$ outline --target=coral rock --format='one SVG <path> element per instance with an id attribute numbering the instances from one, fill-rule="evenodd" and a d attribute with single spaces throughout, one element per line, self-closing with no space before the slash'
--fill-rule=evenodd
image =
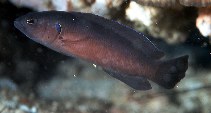
<path id="1" fill-rule="evenodd" d="M 207 37 L 207 36 L 211 37 L 211 6 L 209 7 L 201 8 L 199 9 L 199 13 L 198 17 L 196 21 L 196 25 L 199 30 L 203 36 Z"/>

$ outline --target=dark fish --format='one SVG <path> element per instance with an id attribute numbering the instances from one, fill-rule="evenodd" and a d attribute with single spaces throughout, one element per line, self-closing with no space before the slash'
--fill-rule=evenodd
<path id="1" fill-rule="evenodd" d="M 152 88 L 148 80 L 150 80 L 165 88 L 170 89 L 174 87 L 185 75 L 185 73 L 188 67 L 188 55 L 182 56 L 181 57 L 169 60 L 160 60 L 165 54 L 157 48 L 148 38 L 141 33 L 139 33 L 132 29 L 117 22 L 109 20 L 99 16 L 87 13 L 71 12 L 48 11 L 46 12 L 38 12 L 30 13 L 21 17 L 17 18 L 14 22 L 15 27 L 18 29 L 31 39 L 56 51 L 64 54 L 70 56 L 72 56 L 83 59 L 98 65 L 102 67 L 108 74 L 121 81 L 125 83 L 131 87 L 138 90 L 147 90 Z"/>

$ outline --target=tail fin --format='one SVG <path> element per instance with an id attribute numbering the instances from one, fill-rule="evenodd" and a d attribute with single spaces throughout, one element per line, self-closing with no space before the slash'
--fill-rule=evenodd
<path id="1" fill-rule="evenodd" d="M 186 56 L 183 56 L 173 59 L 165 61 L 164 61 L 160 64 L 155 76 L 154 77 L 153 79 L 152 77 L 152 81 L 153 81 L 159 85 L 167 89 L 170 89 L 174 87 L 181 79 L 185 77 L 185 73 L 188 68 L 188 55 L 184 55 Z"/>

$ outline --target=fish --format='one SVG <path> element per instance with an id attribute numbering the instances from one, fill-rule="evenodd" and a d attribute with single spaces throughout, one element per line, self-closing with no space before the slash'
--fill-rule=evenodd
<path id="1" fill-rule="evenodd" d="M 185 77 L 185 73 L 188 68 L 188 59 L 189 55 L 183 55 L 179 57 L 170 59 L 164 59 L 165 53 L 159 49 L 142 33 L 138 32 L 131 28 L 118 22 L 111 20 L 89 13 L 75 12 L 53 11 L 45 11 L 41 12 L 32 12 L 17 18 L 14 22 L 14 26 L 28 37 L 36 42 L 62 54 L 76 58 L 78 58 L 97 65 L 101 67 L 105 72 L 136 90 L 148 90 L 153 89 L 149 81 L 151 81 L 162 87 L 166 89 L 170 89 L 174 88 L 177 83 Z"/>

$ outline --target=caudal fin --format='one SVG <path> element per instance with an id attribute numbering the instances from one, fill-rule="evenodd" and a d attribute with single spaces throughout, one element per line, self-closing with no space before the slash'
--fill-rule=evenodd
<path id="1" fill-rule="evenodd" d="M 181 79 L 185 77 L 185 73 L 188 68 L 188 55 L 184 55 L 186 56 L 183 56 L 173 59 L 165 61 L 164 61 L 160 64 L 158 69 L 155 75 L 152 79 L 152 81 L 153 81 L 159 85 L 167 89 L 170 89 L 174 87 Z"/>

